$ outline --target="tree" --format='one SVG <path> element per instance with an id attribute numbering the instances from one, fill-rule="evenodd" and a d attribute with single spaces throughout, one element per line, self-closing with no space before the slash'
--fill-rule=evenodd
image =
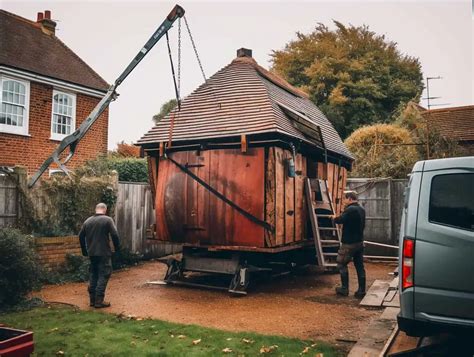
<path id="1" fill-rule="evenodd" d="M 354 177 L 381 177 L 404 178 L 411 170 L 415 162 L 420 159 L 409 130 L 394 125 L 382 124 L 362 127 L 356 130 L 346 139 L 345 144 L 355 157 L 355 160 L 351 174 Z"/>
<path id="2" fill-rule="evenodd" d="M 177 100 L 175 99 L 171 99 L 166 102 L 161 106 L 160 111 L 159 113 L 153 116 L 153 120 L 156 124 L 164 118 L 168 114 L 177 106 Z"/>
<path id="3" fill-rule="evenodd" d="M 124 141 L 117 143 L 117 148 L 111 153 L 119 157 L 133 157 L 137 158 L 140 157 L 140 148 L 137 146 L 130 144 L 125 143 L 125 141 Z"/>
<path id="4" fill-rule="evenodd" d="M 423 87 L 421 68 L 418 59 L 401 54 L 394 42 L 386 40 L 384 35 L 378 35 L 365 26 L 346 26 L 334 20 L 336 30 L 329 30 L 324 24 L 318 24 L 313 32 L 307 34 L 297 33 L 297 39 L 289 42 L 284 49 L 272 52 L 272 70 L 285 78 L 292 84 L 303 89 L 310 95 L 310 99 L 323 111 L 339 133 L 344 138 L 360 126 L 376 123 L 386 123 L 391 121 L 396 110 L 401 105 L 420 98 Z"/>

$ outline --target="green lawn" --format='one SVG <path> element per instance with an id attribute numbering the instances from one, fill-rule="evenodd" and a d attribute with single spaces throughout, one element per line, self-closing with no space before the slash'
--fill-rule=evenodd
<path id="1" fill-rule="evenodd" d="M 0 322 L 16 328 L 34 331 L 35 341 L 35 352 L 37 356 L 53 356 L 57 355 L 82 356 L 245 356 L 314 356 L 321 352 L 326 357 L 341 355 L 327 343 L 309 341 L 273 336 L 268 336 L 251 333 L 233 333 L 191 325 L 184 325 L 155 320 L 130 320 L 113 315 L 94 311 L 82 311 L 60 306 L 35 308 L 27 311 L 0 314 Z"/>

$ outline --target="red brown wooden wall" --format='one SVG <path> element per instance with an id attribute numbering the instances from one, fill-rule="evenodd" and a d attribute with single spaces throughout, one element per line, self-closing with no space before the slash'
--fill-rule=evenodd
<path id="1" fill-rule="evenodd" d="M 168 154 L 175 160 L 189 168 L 197 176 L 251 214 L 275 227 L 274 233 L 269 231 L 249 220 L 184 173 L 169 160 L 149 157 L 150 181 L 155 188 L 156 232 L 157 239 L 203 245 L 249 246 L 261 248 L 287 245 L 306 239 L 307 210 L 304 192 L 304 181 L 307 175 L 307 159 L 299 153 L 296 157 L 295 163 L 296 177 L 292 178 L 287 175 L 287 162 L 292 156 L 291 151 L 271 146 L 270 148 L 250 148 L 245 154 L 239 149 L 226 149 L 218 150 L 179 152 Z M 327 176 L 329 188 L 338 211 L 339 210 L 347 173 L 345 169 L 333 164 L 327 164 L 327 170 L 322 163 L 317 163 L 318 177 L 323 178 Z"/>

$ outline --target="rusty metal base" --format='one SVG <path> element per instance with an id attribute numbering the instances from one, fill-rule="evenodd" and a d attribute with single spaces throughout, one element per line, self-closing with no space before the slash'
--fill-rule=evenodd
<path id="1" fill-rule="evenodd" d="M 278 254 L 273 252 L 271 253 L 236 251 L 217 251 L 206 248 L 198 247 L 184 246 L 183 249 L 182 259 L 171 258 L 165 261 L 168 267 L 164 280 L 167 284 L 182 285 L 193 287 L 202 287 L 222 290 L 226 290 L 232 294 L 245 295 L 250 284 L 254 277 L 259 273 L 265 273 L 269 276 L 278 275 L 292 270 L 296 267 L 315 263 L 314 247 L 306 247 L 299 250 L 295 250 L 283 251 Z M 224 276 L 232 276 L 228 286 L 219 286 L 215 284 L 205 283 L 197 283 L 185 274 L 193 272 Z"/>

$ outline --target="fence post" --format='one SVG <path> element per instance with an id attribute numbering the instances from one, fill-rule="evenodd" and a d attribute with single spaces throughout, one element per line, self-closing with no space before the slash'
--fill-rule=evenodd
<path id="1" fill-rule="evenodd" d="M 27 171 L 26 167 L 19 166 L 15 166 L 13 169 L 17 182 L 16 195 L 17 220 L 16 224 L 19 225 L 23 215 L 24 200 L 26 199 L 25 195 L 27 191 Z"/>

